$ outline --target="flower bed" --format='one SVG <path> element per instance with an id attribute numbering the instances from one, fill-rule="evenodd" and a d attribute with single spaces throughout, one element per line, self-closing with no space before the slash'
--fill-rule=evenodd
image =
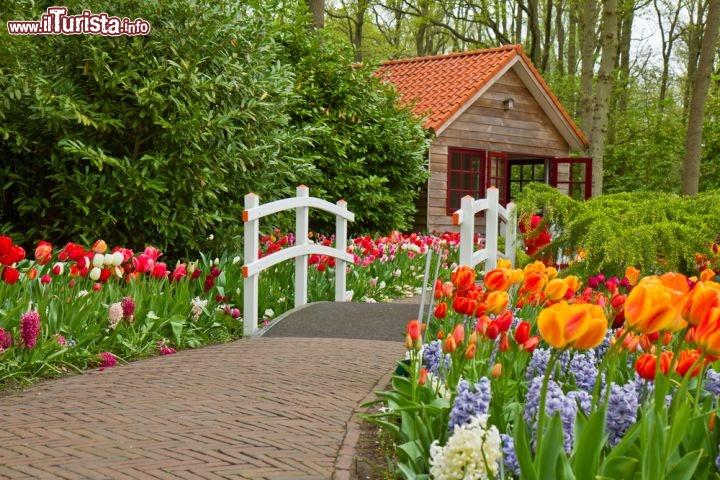
<path id="1" fill-rule="evenodd" d="M 699 279 L 673 273 L 644 276 L 631 266 L 622 280 L 596 275 L 584 282 L 575 276 L 559 277 L 556 269 L 534 261 L 521 270 L 502 263 L 477 282 L 474 269 L 462 266 L 454 271 L 450 282 L 437 281 L 435 314 L 429 323 L 410 322 L 406 334 L 407 359 L 400 363 L 390 390 L 378 393 L 383 412 L 365 417 L 394 433 L 396 440 L 397 471 L 406 478 L 468 479 L 501 478 L 546 479 L 661 479 L 720 478 L 719 432 L 715 422 L 720 386 L 720 289 L 712 270 L 704 270 Z"/>
<path id="2" fill-rule="evenodd" d="M 175 353 L 176 349 L 197 347 L 206 343 L 228 341 L 242 336 L 242 258 L 228 253 L 216 259 L 199 255 L 198 259 L 168 265 L 162 252 L 150 246 L 137 253 L 122 247 L 109 248 L 101 239 L 89 247 L 70 242 L 59 250 L 44 240 L 38 243 L 33 254 L 29 255 L 8 237 L 0 236 L 0 387 L 89 368 L 105 369 L 132 358 Z M 455 254 L 458 238 L 456 234 L 429 236 L 392 234 L 381 238 L 361 237 L 351 240 L 349 250 L 355 257 L 355 264 L 348 266 L 348 297 L 356 301 L 374 302 L 413 294 L 421 286 L 426 252 L 432 248 L 446 258 Z M 260 310 L 264 323 L 293 307 L 293 262 L 284 262 L 270 269 L 260 277 Z M 311 256 L 309 260 L 309 301 L 332 300 L 334 291 L 334 262 L 331 258 Z M 264 256 L 293 244 L 293 237 L 276 231 L 262 237 L 260 256 Z M 331 244 L 334 239 L 314 234 L 312 241 Z"/>

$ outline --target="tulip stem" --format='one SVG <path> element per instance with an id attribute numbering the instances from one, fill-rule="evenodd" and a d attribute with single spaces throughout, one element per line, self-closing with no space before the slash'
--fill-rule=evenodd
<path id="1" fill-rule="evenodd" d="M 541 446 L 543 435 L 544 420 L 546 415 L 545 409 L 546 403 L 546 397 L 550 379 L 552 375 L 557 360 L 562 351 L 554 350 L 551 354 L 545 373 L 542 386 L 540 400 L 537 417 L 536 444 L 535 455 L 535 460 L 536 472 L 541 464 Z"/>

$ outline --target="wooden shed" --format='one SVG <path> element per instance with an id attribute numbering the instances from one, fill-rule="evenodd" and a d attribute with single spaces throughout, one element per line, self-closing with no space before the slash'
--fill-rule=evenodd
<path id="1" fill-rule="evenodd" d="M 377 74 L 397 88 L 405 102 L 414 102 L 413 112 L 424 117 L 424 125 L 435 133 L 429 152 L 430 178 L 419 199 L 415 229 L 427 231 L 453 230 L 452 212 L 459 208 L 461 198 L 466 195 L 483 198 L 488 187 L 497 186 L 502 203 L 510 202 L 530 181 L 547 183 L 576 198 L 589 198 L 591 191 L 591 160 L 587 158 L 569 158 L 570 154 L 584 153 L 588 146 L 587 140 L 546 84 L 519 45 L 510 45 L 497 48 L 389 61 L 383 64 Z"/>

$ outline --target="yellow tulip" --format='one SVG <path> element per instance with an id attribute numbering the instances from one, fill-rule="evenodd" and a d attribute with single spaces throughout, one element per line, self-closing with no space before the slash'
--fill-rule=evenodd
<path id="1" fill-rule="evenodd" d="M 554 278 L 548 282 L 545 288 L 545 292 L 548 299 L 554 302 L 563 299 L 568 290 L 568 286 L 564 279 Z"/>
<path id="2" fill-rule="evenodd" d="M 608 321 L 601 306 L 590 304 L 569 304 L 563 300 L 542 310 L 538 316 L 537 323 L 540 334 L 545 341 L 555 348 L 560 349 L 571 347 L 578 349 L 588 349 L 597 346 L 604 340 L 608 325 Z"/>
<path id="3" fill-rule="evenodd" d="M 687 324 L 680 314 L 682 303 L 684 299 L 684 292 L 671 288 L 667 284 L 679 286 L 677 277 L 667 277 L 649 276 L 643 278 L 631 291 L 624 305 L 624 311 L 626 323 L 632 330 L 647 334 L 663 331 L 674 331 L 684 328 Z"/>

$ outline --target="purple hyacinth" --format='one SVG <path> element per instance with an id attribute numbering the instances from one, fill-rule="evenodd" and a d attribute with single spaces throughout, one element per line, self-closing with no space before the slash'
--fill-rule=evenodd
<path id="1" fill-rule="evenodd" d="M 606 428 L 608 435 L 608 441 L 611 446 L 617 445 L 627 431 L 637 420 L 637 414 L 639 405 L 635 382 L 631 382 L 623 386 L 620 386 L 614 383 L 611 384 L 610 395 L 608 402 L 606 416 Z"/>
<path id="2" fill-rule="evenodd" d="M 505 434 L 501 434 L 503 457 L 503 463 L 506 472 L 516 476 L 520 476 L 520 466 L 515 452 L 514 443 L 512 436 Z"/>
<path id="3" fill-rule="evenodd" d="M 705 384 L 704 383 L 705 390 L 714 396 L 720 396 L 720 372 L 716 372 L 713 368 L 709 368 L 706 373 Z"/>
<path id="4" fill-rule="evenodd" d="M 9 348 L 13 345 L 13 340 L 11 332 L 0 328 L 0 352 L 5 350 Z"/>
<path id="5" fill-rule="evenodd" d="M 40 330 L 40 314 L 36 311 L 30 311 L 25 313 L 21 316 L 20 327 L 21 334 L 25 348 L 30 349 L 34 348 L 37 344 L 37 340 Z"/>
<path id="6" fill-rule="evenodd" d="M 583 390 L 579 390 L 575 391 L 571 391 L 567 393 L 567 398 L 576 403 L 585 414 L 589 416 L 592 405 L 592 396 L 587 392 Z"/>
<path id="7" fill-rule="evenodd" d="M 450 413 L 449 430 L 454 431 L 455 427 L 470 423 L 471 417 L 488 414 L 491 395 L 490 379 L 483 377 L 475 384 L 471 390 L 469 382 L 463 379 L 458 383 L 456 396 Z"/>
<path id="8" fill-rule="evenodd" d="M 425 346 L 423 352 L 423 362 L 429 373 L 433 373 L 435 375 L 441 375 L 441 364 L 444 357 L 444 370 L 449 370 L 451 363 L 451 356 L 448 354 L 444 354 L 442 350 L 442 342 L 439 340 L 434 340 Z"/>
<path id="9" fill-rule="evenodd" d="M 574 439 L 574 426 L 579 403 L 583 409 L 588 408 L 587 398 L 579 391 L 571 395 L 566 396 L 557 382 L 549 380 L 545 403 L 545 413 L 549 418 L 559 413 L 563 428 L 563 445 L 566 452 L 570 452 L 572 448 Z M 526 398 L 525 409 L 523 413 L 525 421 L 532 428 L 533 445 L 535 444 L 537 434 L 536 430 L 543 379 L 542 377 L 535 377 L 531 383 Z"/>
<path id="10" fill-rule="evenodd" d="M 581 353 L 577 353 L 571 360 L 569 366 L 570 371 L 574 377 L 577 387 L 588 392 L 592 392 L 595 386 L 596 380 L 598 375 L 598 371 L 595 362 L 595 354 L 592 352 L 585 352 Z"/>
<path id="11" fill-rule="evenodd" d="M 550 350 L 543 348 L 536 348 L 533 352 L 526 370 L 526 379 L 531 380 L 534 378 L 538 378 L 543 376 L 547 367 L 550 357 Z"/>

